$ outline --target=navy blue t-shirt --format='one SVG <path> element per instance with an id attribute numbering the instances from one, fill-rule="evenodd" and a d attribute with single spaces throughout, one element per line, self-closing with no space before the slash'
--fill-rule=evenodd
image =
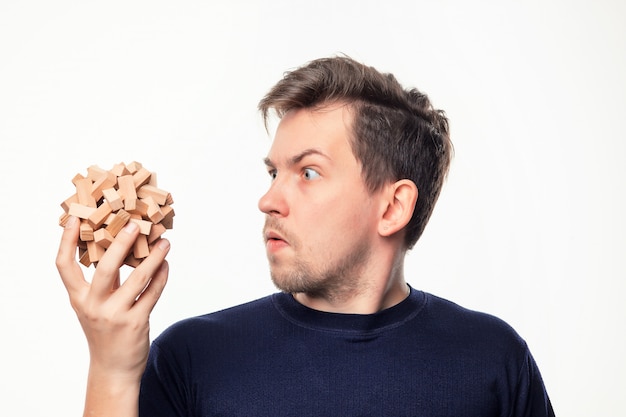
<path id="1" fill-rule="evenodd" d="M 469 310 L 430 294 L 411 289 L 410 296 L 394 307 L 369 315 L 327 313 L 305 307 L 288 294 L 279 293 L 239 306 L 175 323 L 153 342 L 140 393 L 140 417 L 193 416 L 199 417 L 220 416 L 298 416 L 388 416 L 541 417 L 554 415 L 538 369 L 525 343 L 511 327 L 498 318 Z"/>

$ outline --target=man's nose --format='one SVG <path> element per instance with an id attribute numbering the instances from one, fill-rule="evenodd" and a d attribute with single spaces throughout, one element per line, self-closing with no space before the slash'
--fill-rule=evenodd
<path id="1" fill-rule="evenodd" d="M 259 210 L 268 215 L 282 217 L 287 216 L 289 211 L 285 193 L 286 184 L 277 177 L 273 180 L 269 189 L 260 199 L 258 203 Z"/>

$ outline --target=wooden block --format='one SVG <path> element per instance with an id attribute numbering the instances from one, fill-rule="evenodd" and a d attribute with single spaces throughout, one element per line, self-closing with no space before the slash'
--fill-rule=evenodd
<path id="1" fill-rule="evenodd" d="M 108 188 L 102 190 L 103 196 L 106 201 L 110 206 L 112 211 L 117 211 L 124 207 L 124 203 L 121 197 L 115 188 Z"/>
<path id="2" fill-rule="evenodd" d="M 59 224 L 61 227 L 65 227 L 69 218 L 72 217 L 67 213 L 63 213 L 59 218 Z"/>
<path id="3" fill-rule="evenodd" d="M 101 178 L 104 175 L 106 175 L 107 171 L 103 169 L 96 165 L 92 165 L 87 168 L 87 178 L 91 179 L 92 182 L 94 182 Z"/>
<path id="4" fill-rule="evenodd" d="M 118 192 L 122 198 L 124 202 L 124 210 L 129 211 L 135 209 L 137 200 L 136 189 L 134 185 L 134 181 L 132 175 L 126 175 L 124 176 L 118 177 L 117 181 L 118 185 Z"/>
<path id="5" fill-rule="evenodd" d="M 130 218 L 130 214 L 121 208 L 115 215 L 106 228 L 111 234 L 114 238 L 119 232 L 126 224 Z"/>
<path id="6" fill-rule="evenodd" d="M 87 250 L 89 257 L 90 262 L 95 262 L 99 261 L 104 254 L 105 250 L 102 246 L 98 245 L 94 240 L 87 242 Z"/>
<path id="7" fill-rule="evenodd" d="M 141 261 L 141 259 L 136 259 L 132 253 L 125 258 L 124 263 L 124 264 L 132 267 L 135 268 L 140 265 Z"/>
<path id="8" fill-rule="evenodd" d="M 135 258 L 142 259 L 149 255 L 150 251 L 147 240 L 147 236 L 140 234 L 134 243 L 133 248 L 133 255 Z"/>
<path id="9" fill-rule="evenodd" d="M 84 249 L 80 249 L 79 252 L 79 262 L 85 266 L 87 267 L 90 266 L 91 262 L 89 258 L 89 254 L 86 248 Z"/>
<path id="10" fill-rule="evenodd" d="M 166 200 L 165 205 L 172 205 L 174 202 L 173 198 L 169 192 Z"/>
<path id="11" fill-rule="evenodd" d="M 129 171 L 124 163 L 119 163 L 114 166 L 110 171 L 118 177 L 126 175 L 131 175 L 130 171 Z"/>
<path id="12" fill-rule="evenodd" d="M 95 240 L 94 239 L 94 231 L 92 227 L 90 226 L 88 222 L 83 220 L 80 225 L 80 230 L 79 234 L 80 240 L 86 242 Z"/>
<path id="13" fill-rule="evenodd" d="M 96 199 L 91 195 L 92 182 L 88 177 L 83 179 L 77 180 L 76 187 L 78 199 L 78 203 L 90 207 L 97 207 L 96 203 Z"/>
<path id="14" fill-rule="evenodd" d="M 93 229 L 97 229 L 104 224 L 105 221 L 112 212 L 113 211 L 111 207 L 107 201 L 105 201 L 87 218 L 88 222 Z"/>
<path id="15" fill-rule="evenodd" d="M 78 180 L 86 178 L 81 174 L 79 173 L 77 174 L 76 174 L 72 180 L 72 184 L 73 183 L 75 187 L 76 185 Z"/>
<path id="16" fill-rule="evenodd" d="M 156 187 L 157 185 L 157 176 L 155 172 L 151 172 L 150 180 L 149 180 L 148 184 Z"/>
<path id="17" fill-rule="evenodd" d="M 148 243 L 151 244 L 161 237 L 162 234 L 165 233 L 166 229 L 161 223 L 156 224 L 152 225 L 150 233 L 148 236 Z"/>
<path id="18" fill-rule="evenodd" d="M 146 215 L 151 222 L 155 224 L 161 222 L 164 217 L 164 215 L 160 208 L 159 204 L 156 203 L 152 197 L 149 196 L 139 201 L 141 201 L 147 204 L 147 210 Z"/>
<path id="19" fill-rule="evenodd" d="M 109 231 L 104 228 L 101 228 L 95 231 L 94 232 L 94 240 L 97 244 L 105 249 L 109 247 L 112 242 L 113 242 L 114 238 Z"/>
<path id="20" fill-rule="evenodd" d="M 169 193 L 154 186 L 147 184 L 142 186 L 137 189 L 137 195 L 141 200 L 141 198 L 152 197 L 157 204 L 161 205 L 165 205 Z"/>
<path id="21" fill-rule="evenodd" d="M 137 189 L 145 184 L 147 184 L 150 179 L 151 174 L 152 173 L 143 167 L 133 174 L 133 179 L 135 188 Z"/>
<path id="22" fill-rule="evenodd" d="M 92 196 L 97 200 L 101 199 L 103 195 L 103 189 L 107 188 L 111 188 L 117 184 L 117 177 L 112 173 L 107 171 L 106 173 L 93 183 L 91 191 Z"/>
<path id="23" fill-rule="evenodd" d="M 77 194 L 74 194 L 61 203 L 61 206 L 66 213 L 69 211 L 70 204 L 73 203 L 78 203 L 78 198 Z"/>
<path id="24" fill-rule="evenodd" d="M 161 221 L 160 223 L 168 229 L 172 229 L 173 227 L 173 218 L 175 215 L 175 213 L 172 207 L 167 205 L 161 207 L 161 210 L 164 215 L 164 217 Z"/>
<path id="25" fill-rule="evenodd" d="M 69 215 L 75 216 L 81 219 L 88 219 L 91 214 L 96 210 L 96 208 L 87 206 L 77 203 L 71 203 L 68 212 Z"/>
<path id="26" fill-rule="evenodd" d="M 108 225 L 112 222 L 115 217 L 116 213 L 112 213 L 105 219 L 104 224 L 104 225 Z"/>
<path id="27" fill-rule="evenodd" d="M 148 221 L 131 217 L 129 221 L 131 221 L 138 225 L 139 227 L 140 234 L 145 235 L 149 235 L 152 227 L 152 223 Z"/>
<path id="28" fill-rule="evenodd" d="M 149 220 L 154 224 L 160 223 L 164 218 L 165 217 L 163 213 L 158 205 L 151 205 L 153 206 L 149 206 L 149 209 L 147 215 Z"/>
<path id="29" fill-rule="evenodd" d="M 131 210 L 127 210 L 129 213 L 138 215 L 142 217 L 147 217 L 148 207 L 148 205 L 143 201 L 139 199 L 135 200 L 135 209 Z"/>
<path id="30" fill-rule="evenodd" d="M 136 161 L 134 161 L 132 162 L 126 165 L 126 166 L 130 173 L 133 174 L 143 167 L 142 164 Z"/>

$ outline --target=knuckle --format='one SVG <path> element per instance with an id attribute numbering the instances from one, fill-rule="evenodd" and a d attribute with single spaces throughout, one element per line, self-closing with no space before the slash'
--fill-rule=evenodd
<path id="1" fill-rule="evenodd" d="M 68 257 L 62 252 L 64 251 L 59 251 L 55 259 L 55 264 L 57 269 L 60 270 L 64 269 L 68 264 Z"/>
<path id="2" fill-rule="evenodd" d="M 139 266 L 134 269 L 130 276 L 135 280 L 141 282 L 142 282 L 148 279 L 149 274 L 147 272 L 147 266 L 144 260 Z"/>
<path id="3" fill-rule="evenodd" d="M 64 269 L 65 265 L 64 261 L 57 257 L 55 261 L 55 265 L 56 267 L 59 272 Z"/>
<path id="4" fill-rule="evenodd" d="M 83 301 L 81 298 L 74 296 L 71 293 L 69 296 L 70 305 L 76 314 L 76 315 L 80 317 L 83 313 L 82 313 L 84 310 Z"/>
<path id="5" fill-rule="evenodd" d="M 87 305 L 81 312 L 82 321 L 93 329 L 101 329 L 114 328 L 118 327 L 120 320 L 119 314 L 115 311 L 107 310 L 100 307 L 101 306 Z"/>
<path id="6" fill-rule="evenodd" d="M 113 275 L 113 274 L 117 273 L 118 269 L 118 268 L 114 266 L 107 262 L 99 262 L 96 268 L 96 273 L 100 275 L 109 276 Z"/>

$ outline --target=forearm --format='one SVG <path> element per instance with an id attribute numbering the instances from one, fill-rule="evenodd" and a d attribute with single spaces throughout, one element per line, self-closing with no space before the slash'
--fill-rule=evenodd
<path id="1" fill-rule="evenodd" d="M 87 385 L 84 413 L 84 417 L 138 417 L 138 401 L 141 375 L 113 375 L 106 370 L 100 370 L 95 367 L 90 367 Z"/>

